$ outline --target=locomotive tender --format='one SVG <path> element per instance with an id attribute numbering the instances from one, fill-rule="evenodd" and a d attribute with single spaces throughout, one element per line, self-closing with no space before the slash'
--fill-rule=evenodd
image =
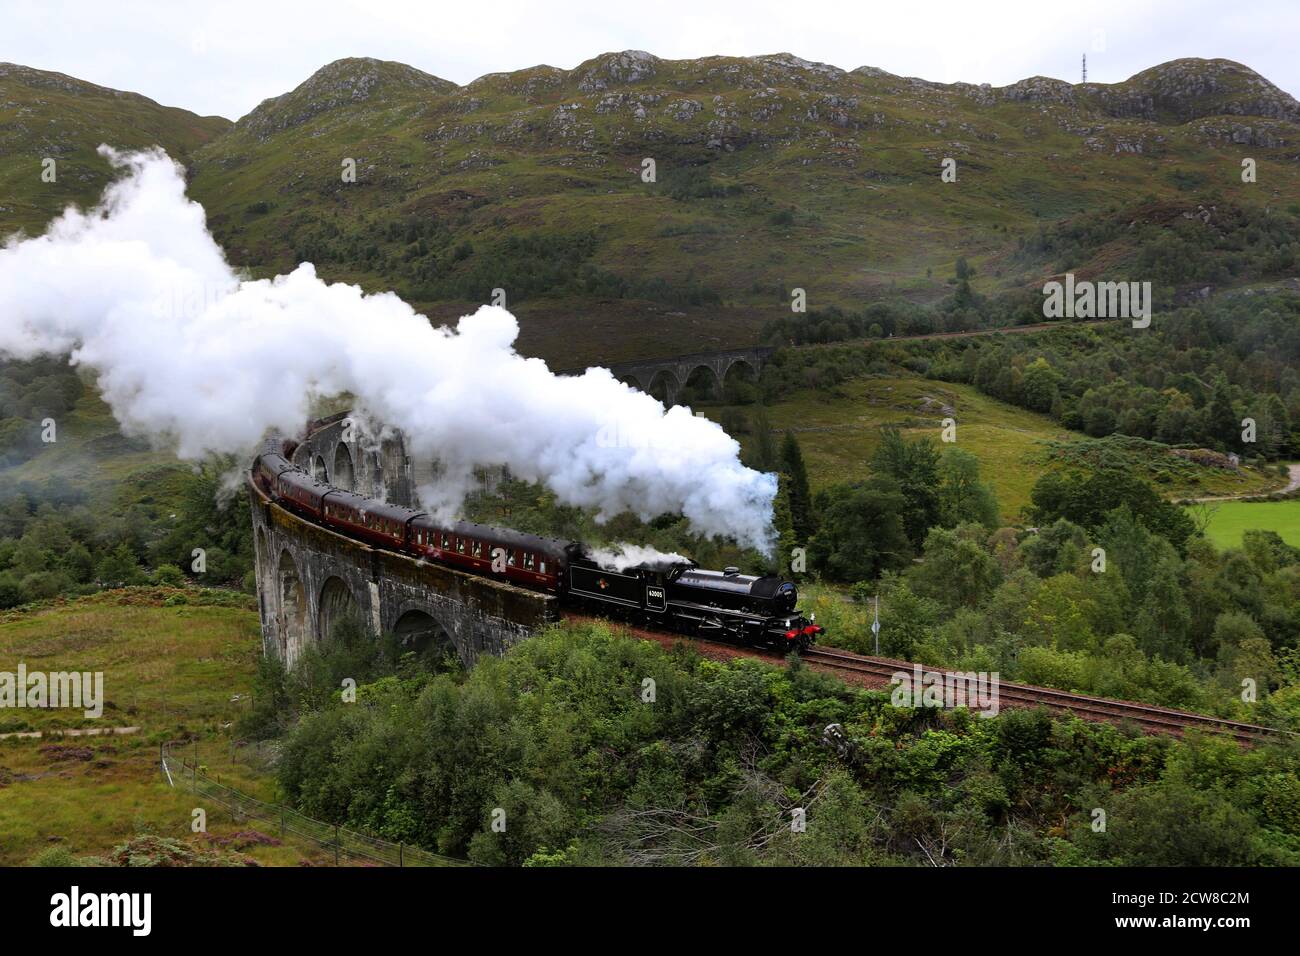
<path id="1" fill-rule="evenodd" d="M 504 578 L 516 585 L 557 594 L 566 604 L 696 635 L 786 650 L 805 649 L 823 629 L 798 611 L 796 585 L 773 575 L 748 576 L 731 567 L 719 572 L 701 569 L 690 562 L 648 563 L 616 570 L 600 566 L 580 544 L 460 521 L 443 522 L 424 512 L 368 498 L 321 482 L 291 463 L 278 443 L 269 442 L 253 462 L 252 480 L 265 495 L 288 509 L 367 544 L 484 575 Z"/>

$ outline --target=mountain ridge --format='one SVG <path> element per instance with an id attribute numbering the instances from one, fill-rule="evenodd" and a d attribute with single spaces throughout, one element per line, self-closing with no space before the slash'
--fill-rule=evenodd
<path id="1" fill-rule="evenodd" d="M 930 305 L 952 298 L 956 262 L 967 261 L 977 296 L 1021 295 L 1052 274 L 1125 277 L 1136 268 L 1169 286 L 1166 298 L 1196 291 L 1160 262 L 1209 256 L 1195 289 L 1294 279 L 1292 249 L 1252 252 L 1255 233 L 1285 234 L 1292 224 L 1276 216 L 1300 204 L 1300 106 L 1267 79 L 1233 60 L 1184 58 L 1159 64 L 1116 84 L 1077 84 L 1036 76 L 1001 87 L 907 79 L 870 66 L 847 70 L 784 53 L 668 61 L 641 50 L 599 54 L 568 70 L 544 65 L 486 75 L 462 86 L 404 64 L 364 57 L 338 59 L 200 142 L 168 130 L 214 233 L 234 263 L 265 276 L 311 260 L 325 277 L 398 292 L 439 321 L 455 318 L 503 287 L 523 326 L 521 348 L 574 363 L 661 353 L 668 339 L 689 350 L 751 344 L 766 321 L 789 312 L 790 288 L 805 288 L 812 308 L 860 309 L 885 298 Z M 59 78 L 24 88 L 30 156 L 44 155 L 68 117 L 50 108 L 51 86 L 67 101 L 141 105 L 91 89 L 74 96 Z M 62 201 L 92 202 L 108 176 L 100 166 L 56 190 Z M 0 229 L 36 226 L 56 209 L 49 190 L 23 214 L 0 208 Z M 1260 163 L 1260 184 L 1245 187 L 1239 174 L 1246 155 Z M 583 325 L 596 329 L 590 355 L 572 353 Z M 955 161 L 956 183 L 941 182 L 941 163 Z M 339 176 L 348 159 L 356 165 L 355 183 Z M 641 178 L 647 157 L 657 164 L 653 182 Z M 0 109 L 14 98 L 0 75 Z M 0 137 L 18 128 L 0 112 Z"/>

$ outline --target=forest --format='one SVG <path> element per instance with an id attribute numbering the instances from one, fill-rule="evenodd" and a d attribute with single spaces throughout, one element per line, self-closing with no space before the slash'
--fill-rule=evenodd
<path id="1" fill-rule="evenodd" d="M 343 626 L 289 675 L 268 660 L 260 673 L 256 710 L 241 731 L 283 735 L 277 780 L 286 798 L 306 814 L 490 865 L 1294 865 L 1300 861 L 1300 759 L 1292 748 L 1270 746 L 1244 751 L 1233 742 L 1196 736 L 1181 741 L 1029 711 L 1006 711 L 989 721 L 958 711 L 892 708 L 887 693 L 857 690 L 792 663 L 786 670 L 752 660 L 717 663 L 681 646 L 675 651 L 615 636 L 603 623 L 550 630 L 466 672 L 381 649 Z M 360 677 L 356 704 L 344 703 L 336 689 L 342 676 Z"/>

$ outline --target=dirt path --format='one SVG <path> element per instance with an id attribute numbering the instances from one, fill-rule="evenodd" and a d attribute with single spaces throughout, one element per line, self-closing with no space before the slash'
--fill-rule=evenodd
<path id="1" fill-rule="evenodd" d="M 48 738 L 135 734 L 139 731 L 140 727 L 129 727 L 91 728 L 73 728 L 49 731 L 35 731 L 13 732 L 0 734 L 0 740 L 7 739 L 39 739 Z"/>

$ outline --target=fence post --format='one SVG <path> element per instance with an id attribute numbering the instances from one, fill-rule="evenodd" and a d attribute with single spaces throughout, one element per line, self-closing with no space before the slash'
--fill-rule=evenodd
<path id="1" fill-rule="evenodd" d="M 336 866 L 339 865 L 339 829 L 338 825 L 334 825 L 334 833 L 335 837 L 334 842 L 335 860 Z"/>
<path id="2" fill-rule="evenodd" d="M 404 866 L 403 851 L 403 845 L 400 841 L 398 845 L 399 853 L 399 867 Z"/>
<path id="3" fill-rule="evenodd" d="M 280 818 L 280 836 L 282 840 L 285 836 L 285 811 L 283 807 L 281 807 Z"/>

